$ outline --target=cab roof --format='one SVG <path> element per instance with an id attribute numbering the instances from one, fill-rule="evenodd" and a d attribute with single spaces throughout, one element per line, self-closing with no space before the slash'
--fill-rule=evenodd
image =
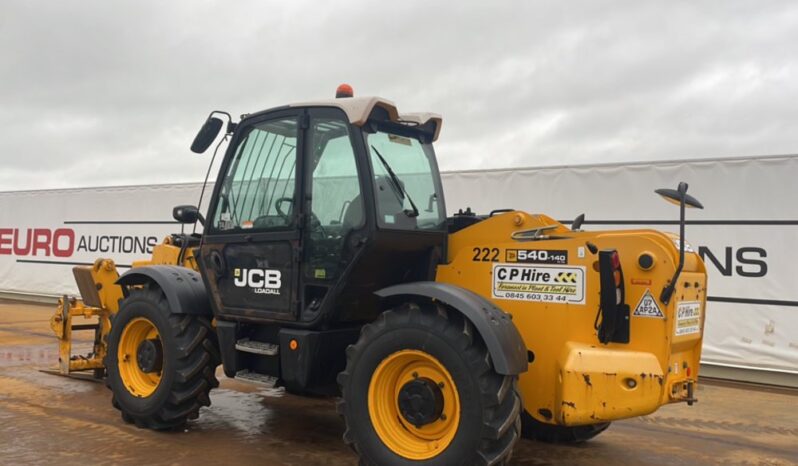
<path id="1" fill-rule="evenodd" d="M 438 139 L 443 118 L 438 114 L 426 112 L 420 113 L 399 113 L 395 105 L 392 101 L 379 97 L 348 97 L 297 103 L 287 105 L 291 108 L 312 107 L 329 107 L 341 109 L 347 116 L 350 123 L 356 126 L 361 126 L 365 124 L 374 109 L 378 107 L 386 111 L 390 120 L 394 122 L 410 122 L 422 126 L 432 122 L 435 126 L 433 141 Z"/>

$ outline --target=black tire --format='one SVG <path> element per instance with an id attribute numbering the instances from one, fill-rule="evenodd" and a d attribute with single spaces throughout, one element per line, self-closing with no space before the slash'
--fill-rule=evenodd
<path id="1" fill-rule="evenodd" d="M 363 327 L 358 342 L 347 349 L 347 365 L 345 371 L 339 374 L 338 379 L 342 394 L 338 409 L 346 424 L 344 439 L 360 456 L 361 464 L 385 466 L 390 465 L 417 466 L 423 462 L 408 459 L 394 452 L 381 440 L 372 423 L 368 403 L 368 392 L 373 372 L 386 357 L 403 350 L 420 350 L 436 358 L 450 374 L 461 402 L 460 420 L 450 444 L 440 453 L 423 461 L 424 465 L 501 465 L 509 461 L 514 446 L 520 437 L 521 421 L 521 399 L 516 387 L 517 376 L 505 376 L 496 373 L 485 345 L 468 320 L 458 312 L 434 305 L 420 307 L 414 304 L 405 304 L 394 310 L 386 311 L 374 322 Z"/>
<path id="2" fill-rule="evenodd" d="M 107 371 L 106 384 L 113 392 L 112 405 L 121 411 L 122 419 L 139 427 L 160 430 L 175 429 L 183 426 L 188 419 L 197 419 L 200 407 L 210 405 L 209 391 L 220 384 L 214 374 L 220 358 L 216 336 L 207 317 L 171 313 L 166 299 L 159 288 L 151 287 L 132 289 L 128 297 L 121 302 L 119 311 L 112 319 L 111 331 L 108 337 L 108 352 L 104 362 Z M 130 393 L 121 379 L 118 361 L 118 348 L 123 330 L 132 320 L 141 317 L 148 319 L 158 331 L 162 348 L 163 360 L 160 381 L 152 394 L 145 397 L 137 397 Z"/>
<path id="3" fill-rule="evenodd" d="M 522 422 L 522 434 L 524 438 L 549 443 L 568 443 L 573 444 L 585 442 L 595 437 L 606 430 L 610 426 L 610 422 L 587 425 L 573 426 L 564 426 L 548 424 L 539 421 L 535 419 L 528 413 L 524 411 L 521 416 Z"/>

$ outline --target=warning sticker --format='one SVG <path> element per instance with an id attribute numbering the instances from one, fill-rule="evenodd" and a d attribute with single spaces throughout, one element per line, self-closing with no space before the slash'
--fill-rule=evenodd
<path id="1" fill-rule="evenodd" d="M 658 305 L 653 295 L 648 288 L 641 298 L 636 307 L 633 314 L 634 316 L 645 317 L 664 318 L 664 315 Z"/>
<path id="2" fill-rule="evenodd" d="M 560 303 L 584 304 L 585 300 L 584 292 L 585 286 L 585 268 L 580 266 L 563 267 L 546 265 L 529 266 L 502 264 L 493 264 L 493 297 L 499 299 Z"/>
<path id="3" fill-rule="evenodd" d="M 692 334 L 700 332 L 701 302 L 682 302 L 677 305 L 677 310 L 675 330 L 675 335 L 678 336 Z"/>
<path id="4" fill-rule="evenodd" d="M 405 137 L 399 136 L 392 134 L 388 134 L 389 140 L 391 142 L 405 145 L 409 146 L 413 145 L 410 139 Z"/>

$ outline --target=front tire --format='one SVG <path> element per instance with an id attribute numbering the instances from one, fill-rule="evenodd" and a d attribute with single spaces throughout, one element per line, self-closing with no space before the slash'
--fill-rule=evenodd
<path id="1" fill-rule="evenodd" d="M 215 336 L 207 317 L 172 313 L 161 290 L 156 287 L 131 289 L 129 296 L 122 301 L 119 311 L 112 319 L 111 331 L 108 337 L 108 351 L 104 362 L 107 371 L 106 384 L 113 392 L 112 405 L 121 411 L 122 419 L 139 427 L 160 430 L 180 428 L 188 419 L 197 419 L 200 407 L 210 405 L 209 391 L 220 384 L 214 375 L 220 359 Z"/>
<path id="2" fill-rule="evenodd" d="M 426 465 L 491 465 L 507 463 L 520 433 L 521 400 L 516 388 L 516 376 L 507 376 L 496 373 L 485 345 L 468 320 L 459 313 L 437 305 L 420 306 L 408 304 L 385 312 L 373 323 L 363 327 L 358 342 L 347 349 L 347 367 L 338 377 L 342 393 L 339 409 L 347 425 L 344 439 L 360 456 L 362 463 L 369 465 L 418 465 L 421 460 Z"/>

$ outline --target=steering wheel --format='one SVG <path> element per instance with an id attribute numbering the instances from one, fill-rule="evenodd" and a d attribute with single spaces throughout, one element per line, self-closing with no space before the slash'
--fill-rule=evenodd
<path id="1" fill-rule="evenodd" d="M 308 225 L 312 235 L 314 232 L 322 234 L 320 239 L 324 239 L 328 236 L 326 231 L 323 226 L 320 220 L 315 213 L 311 212 L 310 217 L 309 223 Z"/>
<path id="2" fill-rule="evenodd" d="M 294 199 L 290 197 L 282 197 L 275 200 L 274 206 L 277 213 L 289 223 L 289 214 L 283 211 L 282 206 L 283 202 L 290 202 L 293 206 Z M 322 234 L 322 238 L 326 238 L 327 234 L 321 222 L 315 213 L 311 212 L 310 217 L 309 226 L 311 231 L 318 231 Z"/>

